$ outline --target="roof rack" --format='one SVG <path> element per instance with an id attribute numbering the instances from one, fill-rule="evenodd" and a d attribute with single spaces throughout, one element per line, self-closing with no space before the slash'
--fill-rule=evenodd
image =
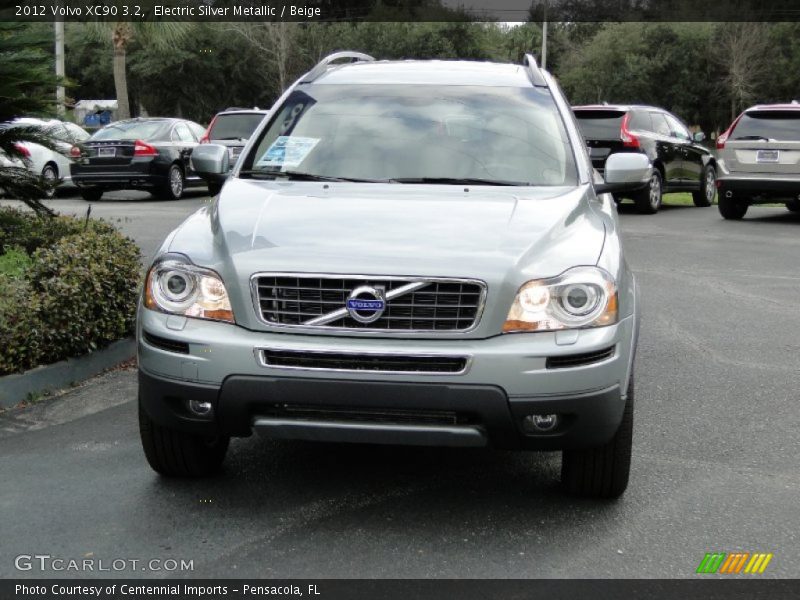
<path id="1" fill-rule="evenodd" d="M 371 56 L 363 53 L 350 51 L 341 51 L 329 55 L 324 58 L 310 71 L 302 78 L 301 83 L 308 83 L 314 80 L 326 71 L 329 65 L 338 60 L 346 58 L 353 59 L 357 62 L 373 62 L 376 60 Z"/>
<path id="2" fill-rule="evenodd" d="M 534 86 L 541 87 L 547 87 L 547 83 L 544 78 L 542 71 L 539 67 L 534 56 L 528 52 L 524 57 L 523 62 L 524 65 L 527 69 L 528 75 Z"/>

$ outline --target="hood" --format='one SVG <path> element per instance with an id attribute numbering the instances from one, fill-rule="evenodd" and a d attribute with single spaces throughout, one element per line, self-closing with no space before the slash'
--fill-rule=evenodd
<path id="1" fill-rule="evenodd" d="M 230 179 L 215 204 L 188 219 L 176 233 L 169 247 L 207 265 L 227 263 L 241 276 L 263 271 L 468 277 L 492 280 L 514 271 L 533 276 L 551 276 L 577 264 L 595 264 L 601 252 L 605 235 L 602 219 L 585 198 L 588 187 L 502 188 L 438 185 L 372 184 L 258 181 Z"/>

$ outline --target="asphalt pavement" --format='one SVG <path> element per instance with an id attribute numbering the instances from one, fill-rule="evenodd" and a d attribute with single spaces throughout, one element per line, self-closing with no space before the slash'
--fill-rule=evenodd
<path id="1" fill-rule="evenodd" d="M 374 447 L 269 441 L 258 437 L 233 441 L 223 475 L 204 481 L 162 480 L 148 468 L 138 442 L 135 370 L 113 371 L 57 398 L 0 414 L 0 577 L 85 576 L 93 574 L 15 569 L 16 556 L 39 554 L 66 559 L 127 560 L 124 570 L 98 573 L 103 576 L 192 577 L 484 577 L 488 578 L 693 577 L 706 552 L 767 552 L 775 554 L 763 577 L 800 577 L 800 316 L 797 300 L 800 289 L 800 216 L 779 208 L 752 208 L 743 222 L 723 221 L 716 208 L 666 207 L 656 216 L 640 216 L 623 206 L 621 217 L 626 253 L 643 291 L 643 320 L 636 368 L 637 400 L 631 485 L 621 500 L 602 502 L 572 498 L 558 487 L 559 455 L 479 450 Z M 121 193 L 93 206 L 93 215 L 115 220 L 151 257 L 168 231 L 208 199 L 199 195 L 176 202 L 155 202 Z M 151 570 L 141 564 L 152 559 L 192 561 L 192 570 Z M 60 198 L 53 202 L 63 213 L 86 211 L 82 199 Z"/>

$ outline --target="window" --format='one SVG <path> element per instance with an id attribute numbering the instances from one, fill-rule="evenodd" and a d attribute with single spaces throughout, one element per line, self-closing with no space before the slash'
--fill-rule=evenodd
<path id="1" fill-rule="evenodd" d="M 630 112 L 631 116 L 629 124 L 629 129 L 637 131 L 653 131 L 653 127 L 649 113 L 644 111 L 637 111 L 639 110 Z"/>
<path id="2" fill-rule="evenodd" d="M 665 115 L 661 113 L 656 113 L 654 112 L 650 114 L 652 121 L 653 126 L 653 130 L 656 134 L 668 137 L 671 137 L 671 129 L 669 124 L 666 119 Z"/>
<path id="3" fill-rule="evenodd" d="M 178 123 L 175 127 L 173 131 L 172 137 L 173 141 L 192 142 L 197 141 L 185 123 Z"/>
<path id="4" fill-rule="evenodd" d="M 260 113 L 225 113 L 217 115 L 209 134 L 210 141 L 219 140 L 247 140 L 264 118 L 264 114 Z"/>
<path id="5" fill-rule="evenodd" d="M 574 185 L 578 179 L 573 154 L 558 109 L 547 90 L 526 88 L 420 85 L 324 85 L 304 86 L 293 92 L 264 131 L 243 164 L 243 171 L 252 170 L 266 174 L 291 170 L 323 176 L 375 180 L 463 179 L 467 178 L 496 180 L 523 185 Z"/>
<path id="6" fill-rule="evenodd" d="M 692 140 L 691 136 L 688 130 L 685 125 L 672 115 L 667 114 L 665 116 L 670 127 L 671 132 L 672 136 L 680 139 L 687 140 Z"/>
<path id="7" fill-rule="evenodd" d="M 739 121 L 730 137 L 731 142 L 738 139 L 762 139 L 784 141 L 800 141 L 800 110 L 764 110 L 746 112 Z"/>
<path id="8" fill-rule="evenodd" d="M 577 110 L 575 114 L 581 132 L 586 140 L 620 140 L 622 120 L 625 114 L 622 110 Z"/>

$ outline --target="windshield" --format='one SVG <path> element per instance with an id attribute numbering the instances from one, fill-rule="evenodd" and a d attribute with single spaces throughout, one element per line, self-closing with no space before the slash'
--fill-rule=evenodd
<path id="1" fill-rule="evenodd" d="M 209 136 L 210 141 L 217 140 L 248 139 L 264 117 L 264 114 L 244 113 L 235 113 L 233 114 L 222 114 L 218 115 L 213 124 Z"/>
<path id="2" fill-rule="evenodd" d="M 320 84 L 302 87 L 290 96 L 243 162 L 241 176 L 278 176 L 285 172 L 328 178 L 382 181 L 456 183 L 469 179 L 474 183 L 497 181 L 512 185 L 574 185 L 577 180 L 574 158 L 557 108 L 548 92 L 532 88 L 412 85 L 334 85 Z"/>
<path id="3" fill-rule="evenodd" d="M 751 111 L 744 114 L 737 124 L 730 137 L 731 141 L 739 139 L 768 139 L 783 141 L 800 141 L 800 110 L 791 110 L 785 111 L 771 110 L 769 111 Z"/>
<path id="4" fill-rule="evenodd" d="M 136 140 L 149 141 L 162 139 L 168 130 L 170 123 L 167 121 L 148 121 L 144 122 L 134 121 L 120 121 L 109 125 L 98 131 L 90 139 L 94 141 L 99 140 Z"/>

